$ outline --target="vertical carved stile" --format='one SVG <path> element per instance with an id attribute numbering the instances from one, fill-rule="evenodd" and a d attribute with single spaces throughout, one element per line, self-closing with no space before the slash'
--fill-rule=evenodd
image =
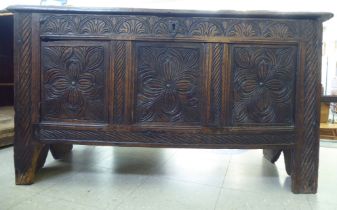
<path id="1" fill-rule="evenodd" d="M 303 137 L 298 139 L 295 166 L 296 169 L 293 180 L 293 192 L 315 193 L 317 190 L 318 166 L 319 140 L 319 110 L 320 80 L 321 75 L 319 69 L 320 69 L 321 43 L 320 44 L 321 36 L 321 28 L 320 24 L 312 21 L 307 21 L 304 25 L 302 36 L 306 39 L 304 72 L 304 112 Z"/>
<path id="2" fill-rule="evenodd" d="M 15 103 L 15 142 L 14 140 L 15 148 L 15 158 L 16 163 L 21 165 L 20 169 L 24 171 L 26 170 L 24 163 L 26 159 L 30 160 L 30 158 L 26 158 L 26 156 L 30 156 L 32 154 L 25 152 L 23 147 L 17 145 L 28 145 L 32 135 L 31 118 L 31 69 L 32 65 L 31 58 L 31 15 L 29 14 L 21 14 L 20 16 L 16 16 L 15 21 L 16 21 L 17 39 L 15 40 L 17 53 L 16 56 L 16 62 L 15 74 L 16 78 L 15 89 L 16 98 Z"/>
<path id="3" fill-rule="evenodd" d="M 113 44 L 115 44 L 115 53 L 114 51 L 115 56 L 114 61 L 115 61 L 114 66 L 114 76 L 115 80 L 114 82 L 115 86 L 114 93 L 115 98 L 113 99 L 115 100 L 114 107 L 114 115 L 113 113 L 115 123 L 122 123 L 125 110 L 124 111 L 125 93 L 125 80 L 126 58 L 126 42 L 122 41 L 117 41 Z"/>
<path id="4" fill-rule="evenodd" d="M 229 50 L 229 46 L 230 45 L 226 44 L 224 45 L 222 61 L 223 62 L 222 89 L 222 112 L 221 114 L 222 118 L 221 118 L 224 125 L 228 125 L 231 124 L 231 121 L 227 119 L 231 119 L 231 108 L 232 104 L 231 100 L 231 82 L 227 82 L 232 80 L 231 79 L 231 62 Z"/>
<path id="5" fill-rule="evenodd" d="M 32 179 L 34 178 L 35 171 L 38 166 L 42 166 L 45 159 L 40 156 L 42 145 L 32 142 L 32 94 L 31 90 L 32 86 L 31 82 L 32 78 L 32 18 L 31 14 L 21 14 L 15 16 L 15 31 L 16 29 L 15 46 L 16 53 L 15 62 L 15 75 L 16 79 L 15 86 L 15 129 L 14 152 L 15 165 L 16 183 L 19 184 L 27 184 L 32 183 Z"/>
<path id="6" fill-rule="evenodd" d="M 23 13 L 15 15 L 15 35 L 14 40 L 15 58 L 15 64 L 14 68 L 15 72 L 15 129 L 14 152 L 15 171 L 16 179 L 16 184 L 30 184 L 34 182 L 35 171 L 41 168 L 45 161 L 49 149 L 48 145 L 44 145 L 39 143 L 33 139 L 32 117 L 33 95 L 32 91 L 34 91 L 32 84 L 33 59 L 32 50 L 32 15 Z"/>
<path id="7" fill-rule="evenodd" d="M 32 60 L 31 84 L 32 94 L 31 98 L 32 102 L 32 104 L 39 104 L 39 105 L 32 105 L 31 115 L 32 117 L 32 123 L 38 123 L 40 120 L 40 86 L 41 86 L 40 81 L 41 80 L 40 75 L 40 39 L 39 35 L 40 31 L 39 22 L 39 14 L 32 14 L 32 30 L 31 34 L 32 38 L 31 40 L 32 46 L 32 53 L 31 51 L 32 56 L 31 60 Z"/>
<path id="8" fill-rule="evenodd" d="M 16 100 L 16 125 L 20 131 L 16 136 L 17 139 L 23 139 L 27 140 L 31 135 L 31 97 L 31 65 L 32 67 L 31 58 L 31 14 L 22 14 L 17 21 L 19 22 L 18 30 L 19 30 L 18 36 L 19 36 L 17 41 L 19 45 L 18 48 L 19 53 L 17 59 L 17 64 L 16 75 L 18 79 L 15 87 L 16 91 L 16 98 L 19 100 Z"/>
<path id="9" fill-rule="evenodd" d="M 223 45 L 221 44 L 213 44 L 212 47 L 212 51 L 213 51 L 212 55 L 211 74 L 211 117 L 212 121 L 215 125 L 220 126 L 222 109 L 222 94 L 223 96 L 222 87 L 222 82 L 223 70 L 224 70 L 222 66 L 223 52 Z"/>
<path id="10" fill-rule="evenodd" d="M 136 66 L 135 68 L 134 58 L 136 58 L 135 52 L 134 49 L 134 43 L 133 43 L 129 41 L 127 42 L 126 43 L 126 48 L 125 53 L 126 51 L 125 61 L 126 65 L 125 70 L 125 91 L 124 110 L 124 123 L 129 124 L 133 122 L 134 120 L 134 111 L 133 113 L 134 107 L 134 87 L 136 82 L 135 79 L 135 72 Z"/>

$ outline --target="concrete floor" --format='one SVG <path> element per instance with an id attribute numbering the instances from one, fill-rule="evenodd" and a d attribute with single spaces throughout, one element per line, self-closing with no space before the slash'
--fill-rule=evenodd
<path id="1" fill-rule="evenodd" d="M 60 161 L 55 160 L 49 155 L 45 166 L 37 176 L 35 184 L 28 186 L 15 186 L 14 181 L 13 154 L 12 147 L 0 149 L 0 210 L 25 210 L 63 210 L 74 209 L 85 210 L 90 209 L 101 210 L 105 209 L 132 210 L 150 209 L 157 210 L 199 210 L 255 209 L 259 210 L 296 209 L 320 209 L 324 210 L 337 209 L 337 148 L 321 147 L 320 158 L 319 185 L 319 191 L 317 195 L 297 195 L 290 193 L 290 180 L 285 171 L 282 156 L 276 165 L 271 164 L 263 159 L 261 150 L 218 150 L 174 149 L 128 148 L 87 146 L 74 146 L 72 154 L 64 160 Z"/>

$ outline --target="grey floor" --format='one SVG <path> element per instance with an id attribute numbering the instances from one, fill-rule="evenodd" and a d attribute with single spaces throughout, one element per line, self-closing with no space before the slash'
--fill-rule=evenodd
<path id="1" fill-rule="evenodd" d="M 13 151 L 11 147 L 0 150 L 0 209 L 27 210 L 60 210 L 77 209 L 81 210 L 126 209 L 138 210 L 142 209 L 165 210 L 190 210 L 257 209 L 288 209 L 320 209 L 324 210 L 337 209 L 337 148 L 330 148 L 337 143 L 326 143 L 320 150 L 319 193 L 315 195 L 295 195 L 290 192 L 290 180 L 285 171 L 283 163 L 283 156 L 274 166 L 263 159 L 261 150 L 215 150 L 129 148 L 86 146 L 75 146 L 71 155 L 62 161 L 56 161 L 49 155 L 45 166 L 37 176 L 35 184 L 28 186 L 14 186 Z"/>

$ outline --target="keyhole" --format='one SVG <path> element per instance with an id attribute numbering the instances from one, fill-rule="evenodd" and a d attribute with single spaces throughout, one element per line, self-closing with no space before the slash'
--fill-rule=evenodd
<path id="1" fill-rule="evenodd" d="M 172 30 L 175 31 L 176 29 L 176 24 L 174 23 L 172 23 Z"/>
<path id="2" fill-rule="evenodd" d="M 174 36 L 178 33 L 177 32 L 179 25 L 177 21 L 170 21 L 169 24 L 169 33 Z"/>

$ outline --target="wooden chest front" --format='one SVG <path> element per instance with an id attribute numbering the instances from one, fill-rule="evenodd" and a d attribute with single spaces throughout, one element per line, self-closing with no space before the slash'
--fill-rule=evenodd
<path id="1" fill-rule="evenodd" d="M 318 146 L 321 28 L 322 17 L 328 18 L 329 14 L 309 14 L 238 13 L 232 12 L 214 13 L 144 10 L 75 10 L 18 7 L 16 11 L 16 77 L 17 143 L 17 150 L 27 151 L 19 145 L 22 138 L 32 137 L 43 147 L 55 144 L 86 144 L 165 147 L 226 148 L 252 148 L 286 150 L 291 156 L 291 172 L 296 168 L 303 168 L 294 174 L 295 178 L 294 192 L 315 192 L 317 175 L 302 179 L 305 174 L 315 174 L 318 157 Z"/>

